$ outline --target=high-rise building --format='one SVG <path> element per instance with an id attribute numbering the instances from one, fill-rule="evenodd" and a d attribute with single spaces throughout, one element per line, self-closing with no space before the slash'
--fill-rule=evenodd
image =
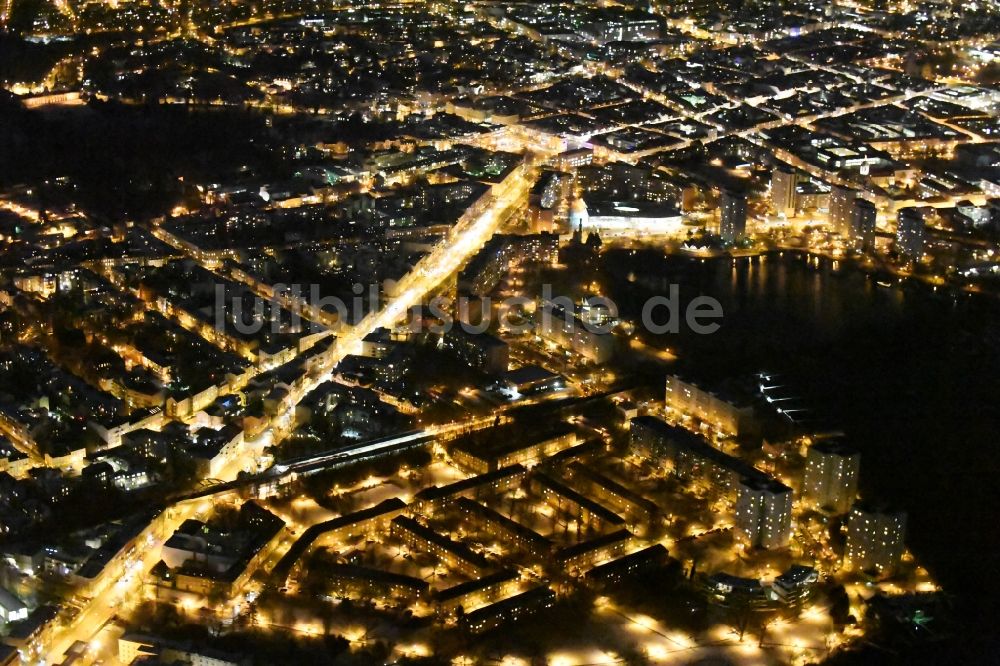
<path id="1" fill-rule="evenodd" d="M 851 188 L 839 185 L 833 185 L 830 192 L 829 211 L 829 220 L 832 226 L 843 236 L 853 235 L 853 218 L 854 206 L 857 196 L 857 191 Z"/>
<path id="2" fill-rule="evenodd" d="M 855 450 L 838 441 L 823 441 L 813 445 L 808 449 L 802 488 L 802 494 L 818 506 L 825 508 L 839 515 L 849 511 L 856 498 L 860 461 L 860 454 Z"/>
<path id="3" fill-rule="evenodd" d="M 905 512 L 896 512 L 877 509 L 858 502 L 852 509 L 847 524 L 847 536 L 844 563 L 848 568 L 863 571 L 891 572 L 899 562 L 905 549 L 904 542 L 906 523 L 907 518 Z"/>
<path id="4" fill-rule="evenodd" d="M 919 260 L 923 254 L 926 232 L 925 223 L 922 212 L 917 207 L 907 207 L 899 210 L 897 217 L 896 248 L 900 254 L 915 260 Z"/>
<path id="5" fill-rule="evenodd" d="M 777 213 L 789 217 L 794 215 L 796 204 L 796 189 L 798 178 L 796 171 L 786 166 L 778 166 L 772 171 L 771 184 L 771 195 L 772 203 Z"/>
<path id="6" fill-rule="evenodd" d="M 725 243 L 734 243 L 742 239 L 746 232 L 747 214 L 747 201 L 745 193 L 727 189 L 722 192 L 720 200 L 720 236 Z"/>
<path id="7" fill-rule="evenodd" d="M 853 249 L 860 252 L 869 252 L 874 250 L 877 213 L 875 205 L 867 200 L 858 198 L 853 201 L 850 223 Z"/>
<path id="8" fill-rule="evenodd" d="M 773 479 L 755 476 L 742 479 L 739 484 L 736 508 L 736 531 L 739 538 L 747 545 L 766 549 L 782 548 L 788 545 L 791 535 L 792 501 L 792 489 Z"/>

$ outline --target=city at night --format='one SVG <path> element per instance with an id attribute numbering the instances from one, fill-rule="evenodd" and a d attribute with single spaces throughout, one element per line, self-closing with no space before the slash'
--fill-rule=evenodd
<path id="1" fill-rule="evenodd" d="M 1000 7 L 996 0 L 649 0 L 0 0 L 0 666 L 974 666 L 1000 663 Z"/>

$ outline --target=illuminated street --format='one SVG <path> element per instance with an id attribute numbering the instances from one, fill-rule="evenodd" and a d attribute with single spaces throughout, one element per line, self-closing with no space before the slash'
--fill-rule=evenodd
<path id="1" fill-rule="evenodd" d="M 997 540 L 990 445 L 1000 425 L 990 401 L 1000 369 L 1000 40 L 997 0 L 965 5 L 908 2 L 462 3 L 43 1 L 0 1 L 0 665 L 596 666 L 602 664 L 974 664 L 995 662 Z"/>

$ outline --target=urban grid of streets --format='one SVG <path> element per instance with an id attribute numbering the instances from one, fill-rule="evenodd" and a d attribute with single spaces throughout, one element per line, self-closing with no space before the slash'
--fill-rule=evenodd
<path id="1" fill-rule="evenodd" d="M 295 406 L 312 390 L 330 378 L 332 370 L 347 355 L 355 353 L 364 338 L 378 329 L 391 327 L 403 319 L 410 308 L 418 304 L 464 265 L 505 223 L 524 202 L 533 183 L 536 166 L 555 154 L 557 147 L 538 145 L 530 134 L 521 134 L 510 132 L 501 148 L 525 153 L 525 161 L 506 180 L 467 211 L 442 243 L 438 244 L 399 284 L 398 294 L 354 326 L 340 330 L 335 344 L 323 360 L 325 371 L 309 379 L 284 412 L 273 419 L 267 430 L 253 441 L 247 441 L 240 455 L 230 461 L 213 481 L 223 483 L 235 480 L 240 472 L 255 470 L 255 461 L 265 448 L 277 444 L 293 430 Z M 160 550 L 164 542 L 185 520 L 204 516 L 210 511 L 212 501 L 211 496 L 179 501 L 160 514 L 137 541 L 141 544 L 126 566 L 127 574 L 119 580 L 101 580 L 89 598 L 74 598 L 70 603 L 80 610 L 69 624 L 56 630 L 41 656 L 47 663 L 56 663 L 76 641 L 92 642 L 113 617 L 124 600 L 140 591 L 147 575 L 160 559 Z M 805 127 L 823 118 L 837 116 L 875 106 L 889 104 L 944 89 L 939 87 L 803 117 L 791 121 L 775 120 L 739 131 L 713 131 L 705 143 L 729 137 L 751 138 L 755 132 L 789 124 Z M 639 94 L 669 106 L 686 120 L 703 121 L 705 114 L 674 106 L 664 96 L 633 86 Z M 580 61 L 579 65 L 592 74 L 603 74 L 615 78 L 619 72 L 610 64 Z M 186 248 L 154 221 L 151 225 L 152 234 L 183 252 Z M 666 650 L 692 648 L 687 638 L 664 635 Z M 805 172 L 820 175 L 816 167 L 785 153 L 784 159 Z M 479 17 L 506 31 L 518 30 L 515 26 L 485 12 Z M 954 205 L 958 199 L 969 199 L 978 204 L 985 202 L 985 195 L 969 196 L 964 194 L 933 204 L 939 206 Z M 243 21 L 239 25 L 296 17 L 291 14 Z M 446 435 L 450 432 L 446 426 L 429 428 L 423 432 L 429 435 Z M 309 305 L 286 300 L 284 304 L 305 312 Z M 0 18 L 10 13 L 11 0 L 0 6 Z M 492 423 L 492 417 L 484 417 L 470 427 Z M 212 40 L 191 26 L 190 32 L 204 40 Z M 606 602 L 601 612 L 620 613 Z M 981 137 L 969 134 L 968 142 L 982 142 Z M 658 627 L 646 627 L 652 633 L 660 632 Z M 632 623 L 641 624 L 642 620 L 628 619 Z M 454 424 L 460 429 L 471 424 Z M 689 141 L 671 149 L 689 145 Z"/>
<path id="2" fill-rule="evenodd" d="M 453 273 L 492 236 L 513 207 L 524 198 L 531 183 L 527 173 L 527 165 L 522 165 L 511 174 L 505 182 L 476 207 L 482 209 L 466 215 L 456 226 L 448 241 L 437 246 L 433 252 L 422 259 L 420 265 L 404 279 L 398 296 L 387 301 L 379 311 L 369 313 L 363 320 L 340 335 L 324 363 L 330 368 L 355 350 L 365 336 L 380 328 L 389 327 L 404 317 L 409 308 L 417 304 L 446 278 Z M 158 517 L 138 542 L 147 544 L 127 566 L 128 576 L 116 581 L 102 581 L 103 589 L 88 599 L 80 601 L 81 611 L 72 623 L 54 637 L 46 653 L 46 662 L 55 663 L 76 640 L 90 642 L 113 616 L 122 600 L 140 588 L 144 577 L 159 560 L 159 547 L 186 520 L 196 516 L 210 508 L 210 500 L 195 500 L 171 507 Z M 243 456 L 230 462 L 219 476 L 220 481 L 234 480 L 239 472 L 252 466 L 255 457 L 267 446 L 278 443 L 281 437 L 289 432 L 295 405 L 310 391 L 329 379 L 328 372 L 309 383 L 287 411 L 273 420 L 274 424 L 255 441 L 248 442 Z"/>

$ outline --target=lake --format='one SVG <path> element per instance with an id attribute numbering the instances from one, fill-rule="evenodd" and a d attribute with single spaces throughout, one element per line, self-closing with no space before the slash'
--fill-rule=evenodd
<path id="1" fill-rule="evenodd" d="M 787 252 L 751 258 L 690 258 L 645 251 L 611 250 L 603 254 L 605 288 L 627 317 L 637 319 L 643 303 L 650 295 L 667 293 L 668 284 L 679 284 L 682 304 L 701 294 L 719 299 L 724 311 L 720 329 L 712 335 L 697 335 L 687 330 L 656 341 L 679 352 L 678 370 L 709 381 L 764 370 L 780 373 L 801 391 L 824 418 L 845 431 L 850 441 L 862 452 L 861 485 L 865 497 L 884 499 L 910 513 L 908 545 L 945 587 L 963 597 L 963 608 L 979 619 L 1000 594 L 1000 533 L 994 521 L 1000 514 L 998 435 L 1000 431 L 1000 306 L 987 297 L 937 292 L 923 285 L 885 287 L 854 266 Z"/>

